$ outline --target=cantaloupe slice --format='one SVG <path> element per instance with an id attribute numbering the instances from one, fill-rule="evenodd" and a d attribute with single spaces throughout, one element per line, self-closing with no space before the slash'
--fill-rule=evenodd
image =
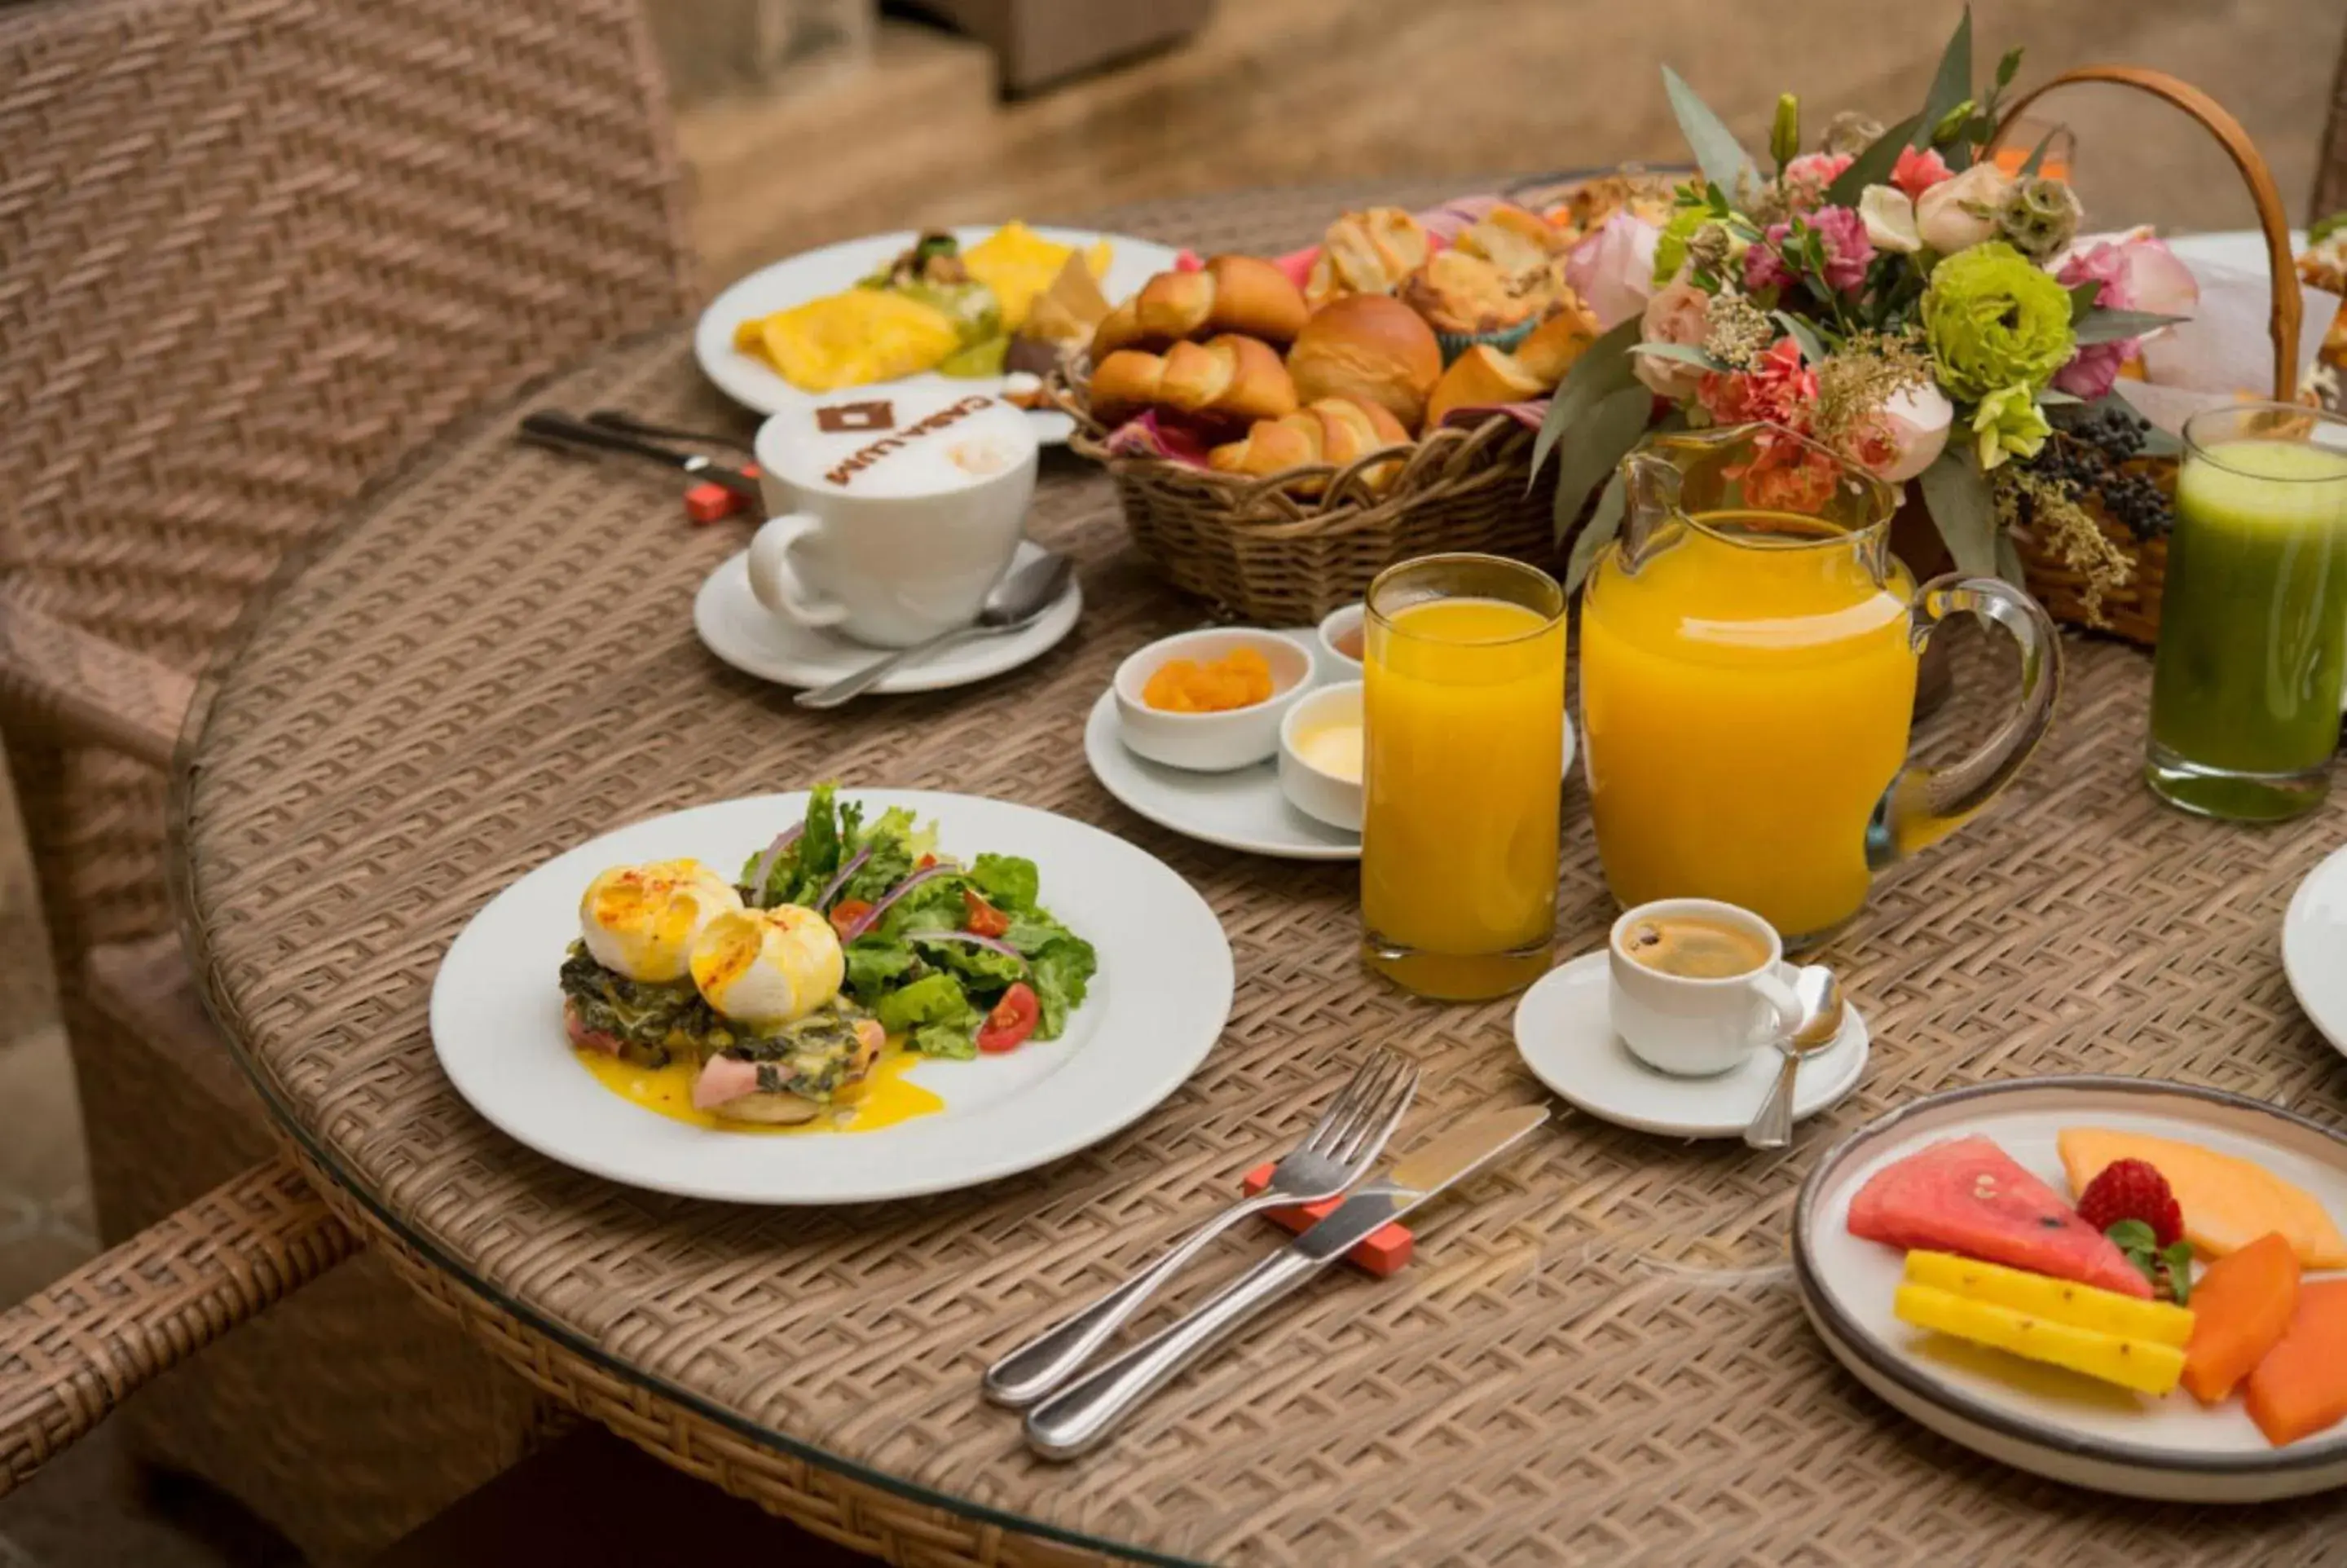
<path id="1" fill-rule="evenodd" d="M 2301 1268 L 2291 1243 L 2279 1233 L 2270 1233 L 2211 1264 L 2191 1289 L 2192 1323 L 2182 1384 L 2203 1404 L 2218 1404 L 2227 1399 L 2280 1338 L 2291 1320 L 2300 1286 Z"/>
<path id="2" fill-rule="evenodd" d="M 2248 1377 L 2245 1408 L 2271 1444 L 2280 1447 L 2329 1428 L 2347 1416 L 2347 1278 L 2307 1281 L 2300 1286 L 2291 1323 L 2280 1340 Z"/>
<path id="3" fill-rule="evenodd" d="M 2239 1250 L 2268 1233 L 2279 1233 L 2289 1240 L 2301 1265 L 2309 1268 L 2347 1267 L 2347 1240 L 2313 1196 L 2252 1163 L 2186 1143 L 2143 1134 L 2096 1128 L 2068 1128 L 2058 1133 L 2059 1150 L 2075 1197 L 2106 1166 L 2122 1158 L 2142 1159 L 2156 1166 L 2167 1179 L 2183 1212 L 2186 1236 L 2200 1250 L 2218 1258 Z"/>

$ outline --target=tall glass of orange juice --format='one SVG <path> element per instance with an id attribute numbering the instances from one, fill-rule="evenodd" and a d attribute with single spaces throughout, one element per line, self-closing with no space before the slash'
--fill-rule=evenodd
<path id="1" fill-rule="evenodd" d="M 1986 804 L 2018 771 L 2050 722 L 2058 678 L 2058 641 L 2046 614 L 2020 589 L 1993 579 L 1944 576 L 1921 587 L 1888 548 L 1896 490 L 1798 436 L 1762 425 L 1655 437 L 1625 462 L 1631 508 L 1620 542 L 1601 559 L 1585 586 L 1581 618 L 1582 698 L 1592 817 L 1609 886 L 1625 907 L 1678 896 L 1715 898 L 1750 908 L 1775 925 L 1789 948 L 1821 941 L 1860 910 L 1876 870 L 1947 835 Z M 1941 772 L 1905 766 L 1920 651 L 1932 625 L 1956 610 L 1973 610 L 2007 629 L 2023 647 L 2020 711 L 1981 752 Z"/>
<path id="2" fill-rule="evenodd" d="M 1556 902 L 1566 645 L 1565 597 L 1558 583 L 1538 569 L 1495 557 L 1458 554 L 1425 558 L 1392 567 L 1375 580 L 1368 596 L 1364 658 L 1366 747 L 1362 882 L 1365 956 L 1371 966 L 1416 993 L 1443 999 L 1492 998 L 1524 987 L 1548 969 Z"/>

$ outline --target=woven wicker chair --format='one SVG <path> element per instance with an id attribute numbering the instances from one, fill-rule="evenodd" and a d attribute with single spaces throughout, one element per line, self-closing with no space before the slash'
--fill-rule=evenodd
<path id="1" fill-rule="evenodd" d="M 365 1258 L 176 1370 L 156 1374 L 354 1249 L 352 1238 L 282 1163 L 259 1102 L 205 1018 L 171 927 L 163 853 L 164 768 L 202 665 L 282 559 L 391 461 L 463 409 L 616 335 L 676 316 L 689 304 L 689 268 L 661 85 L 633 0 L 53 0 L 0 10 L 0 717 L 35 856 L 86 1117 L 98 1215 L 112 1253 L 0 1318 L 0 1494 L 151 1377 L 126 1414 L 137 1455 L 224 1488 L 321 1559 L 370 1554 L 525 1452 L 540 1419 L 537 1399 Z"/>

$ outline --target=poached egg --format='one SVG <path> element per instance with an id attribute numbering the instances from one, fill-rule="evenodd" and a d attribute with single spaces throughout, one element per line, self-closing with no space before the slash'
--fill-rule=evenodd
<path id="1" fill-rule="evenodd" d="M 715 919 L 743 911 L 742 900 L 729 880 L 696 859 L 686 858 L 610 868 L 591 880 L 580 901 L 579 915 L 582 939 L 591 957 L 607 968 L 639 982 L 672 983 L 686 977 L 696 942 Z"/>
<path id="2" fill-rule="evenodd" d="M 717 1013 L 733 1021 L 768 1030 L 794 1022 L 835 998 L 845 978 L 844 954 L 836 934 L 825 915 L 800 906 L 752 908 L 737 907 L 711 920 L 692 946 L 689 971 L 702 996 Z"/>

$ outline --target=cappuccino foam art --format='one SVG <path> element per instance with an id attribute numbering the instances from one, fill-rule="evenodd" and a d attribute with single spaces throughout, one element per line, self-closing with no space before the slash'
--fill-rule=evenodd
<path id="1" fill-rule="evenodd" d="M 820 489 L 877 499 L 928 497 L 992 481 L 1027 459 L 1037 445 L 1026 413 L 994 396 L 974 393 L 958 396 L 933 395 L 841 395 L 774 415 L 765 444 L 779 464 L 778 476 L 800 489 Z"/>

